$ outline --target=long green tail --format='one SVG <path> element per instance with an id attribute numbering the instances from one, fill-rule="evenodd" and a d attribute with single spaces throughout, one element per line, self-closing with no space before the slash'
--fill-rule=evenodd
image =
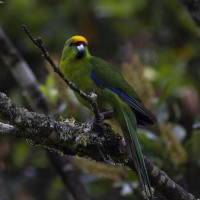
<path id="1" fill-rule="evenodd" d="M 138 139 L 136 130 L 137 124 L 136 126 L 136 121 L 135 116 L 131 109 L 127 111 L 127 107 L 123 109 L 122 110 L 123 114 L 125 122 L 126 122 L 127 130 L 129 134 L 127 136 L 126 130 L 124 134 L 128 152 L 129 152 L 131 158 L 134 162 L 136 170 L 138 174 L 139 178 L 141 182 L 145 197 L 145 199 L 149 199 L 153 200 L 153 194 L 149 179 L 148 175 L 144 161 L 143 155 L 141 149 Z"/>

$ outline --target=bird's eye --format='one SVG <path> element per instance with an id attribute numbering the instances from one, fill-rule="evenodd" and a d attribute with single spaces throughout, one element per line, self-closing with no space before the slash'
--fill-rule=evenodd
<path id="1" fill-rule="evenodd" d="M 72 42 L 69 42 L 68 45 L 70 48 L 72 46 Z"/>

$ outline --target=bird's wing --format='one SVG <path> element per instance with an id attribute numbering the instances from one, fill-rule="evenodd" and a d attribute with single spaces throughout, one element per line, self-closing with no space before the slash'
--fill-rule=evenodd
<path id="1" fill-rule="evenodd" d="M 140 99 L 136 92 L 134 90 L 126 81 L 120 73 L 109 64 L 100 58 L 94 57 L 91 58 L 91 63 L 93 67 L 93 69 L 91 72 L 91 77 L 97 85 L 98 86 L 102 88 L 107 88 L 111 91 L 117 94 L 119 97 L 121 99 L 129 105 L 134 111 L 136 115 L 137 121 L 139 125 L 146 126 L 155 124 L 157 121 L 154 115 L 142 104 Z"/>

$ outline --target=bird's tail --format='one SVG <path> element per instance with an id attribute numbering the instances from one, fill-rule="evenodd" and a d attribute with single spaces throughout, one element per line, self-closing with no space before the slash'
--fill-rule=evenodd
<path id="1" fill-rule="evenodd" d="M 153 192 L 150 183 L 146 167 L 144 161 L 143 155 L 141 149 L 138 139 L 136 130 L 137 126 L 135 115 L 132 111 L 131 109 L 127 109 L 127 107 L 122 107 L 122 111 L 124 120 L 125 122 L 125 126 L 123 127 L 124 135 L 129 155 L 133 161 L 135 165 L 136 170 L 140 179 L 144 194 L 144 198 L 147 199 L 153 200 Z"/>

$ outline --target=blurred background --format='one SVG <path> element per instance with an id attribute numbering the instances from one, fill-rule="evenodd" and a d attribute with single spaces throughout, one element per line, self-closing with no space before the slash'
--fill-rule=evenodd
<path id="1" fill-rule="evenodd" d="M 21 24 L 26 24 L 32 33 L 34 37 L 42 37 L 46 47 L 52 58 L 58 65 L 65 40 L 74 35 L 82 35 L 87 38 L 91 54 L 103 58 L 120 70 L 139 95 L 144 103 L 157 117 L 159 124 L 153 128 L 137 130 L 144 154 L 156 165 L 183 187 L 195 195 L 200 196 L 199 186 L 200 182 L 200 102 L 200 33 L 184 7 L 179 1 L 175 0 L 150 1 L 146 0 L 112 0 L 108 1 L 104 0 L 45 0 L 41 1 L 37 0 L 5 0 L 0 6 L 0 25 L 15 46 L 25 59 L 37 78 L 42 92 L 48 100 L 55 115 L 56 119 L 74 118 L 80 122 L 91 119 L 90 113 L 77 102 L 73 94 L 53 72 L 42 57 L 40 51 L 33 44 L 21 28 Z M 49 200 L 60 199 L 74 199 L 68 194 L 69 188 L 64 185 L 60 177 L 52 165 L 41 147 L 31 147 L 25 140 L 14 138 L 2 138 L 0 140 L 0 200 L 15 199 L 24 200 L 45 199 Z M 84 187 L 89 198 L 94 200 L 107 199 L 125 200 L 132 199 L 143 199 L 138 178 L 135 173 L 125 167 L 117 166 L 110 166 L 88 161 L 82 158 L 74 157 L 73 161 L 79 178 Z M 6 93 L 15 103 L 31 110 L 30 101 L 27 97 L 27 93 L 21 89 L 4 62 L 0 58 L 0 92 Z M 157 199 L 166 199 L 160 194 L 155 192 Z"/>

